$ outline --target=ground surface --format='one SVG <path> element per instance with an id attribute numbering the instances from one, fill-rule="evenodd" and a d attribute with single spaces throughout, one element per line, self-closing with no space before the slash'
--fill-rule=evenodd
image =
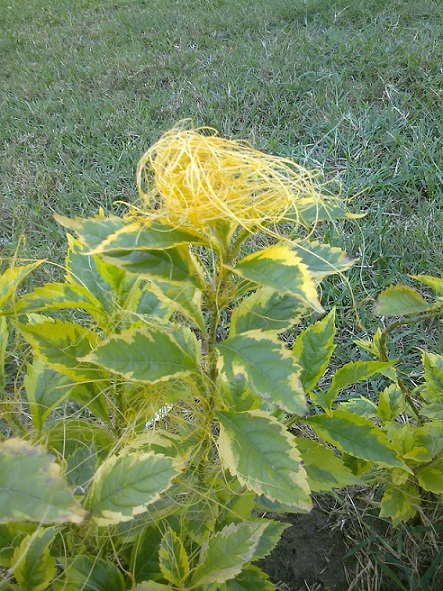
<path id="1" fill-rule="evenodd" d="M 315 507 L 309 515 L 287 515 L 279 520 L 288 521 L 293 525 L 284 532 L 278 545 L 271 554 L 260 565 L 267 573 L 273 583 L 288 591 L 297 591 L 309 589 L 313 591 L 345 591 L 348 587 L 345 574 L 343 558 L 347 550 L 340 530 L 334 529 L 326 513 Z"/>

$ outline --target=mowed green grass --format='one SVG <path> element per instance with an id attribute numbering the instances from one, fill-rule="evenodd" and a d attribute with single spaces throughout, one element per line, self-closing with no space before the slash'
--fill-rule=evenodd
<path id="1" fill-rule="evenodd" d="M 404 280 L 408 273 L 440 273 L 442 260 L 443 208 L 443 25 L 441 0 L 226 0 L 6 0 L 0 3 L 0 69 L 2 77 L 0 119 L 2 187 L 0 206 L 0 246 L 2 257 L 46 258 L 59 262 L 63 261 L 64 233 L 53 220 L 54 211 L 69 216 L 94 214 L 100 206 L 109 212 L 122 210 L 113 203 L 136 198 L 134 175 L 138 157 L 165 131 L 180 119 L 191 118 L 196 125 L 215 126 L 224 136 L 247 139 L 259 150 L 290 157 L 306 167 L 321 169 L 325 181 L 339 181 L 344 198 L 356 197 L 348 204 L 353 211 L 367 213 L 366 219 L 343 225 L 341 236 L 327 228 L 326 237 L 361 258 L 349 276 L 356 300 L 365 304 L 386 284 Z M 327 304 L 349 305 L 351 301 L 341 278 L 326 285 Z"/>

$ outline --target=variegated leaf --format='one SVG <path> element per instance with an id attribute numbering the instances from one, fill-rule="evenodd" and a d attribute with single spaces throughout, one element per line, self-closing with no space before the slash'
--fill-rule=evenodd
<path id="1" fill-rule="evenodd" d="M 301 458 L 293 438 L 271 414 L 264 411 L 255 410 L 241 413 L 221 412 L 216 413 L 220 423 L 220 433 L 217 443 L 219 454 L 223 464 L 240 483 L 259 495 L 263 495 L 272 501 L 276 501 L 297 507 L 301 511 L 309 511 L 311 507 L 306 473 L 301 464 Z"/>
<path id="2" fill-rule="evenodd" d="M 150 504 L 158 500 L 162 494 L 172 486 L 172 481 L 185 466 L 183 461 L 152 452 L 131 451 L 120 455 L 112 455 L 101 465 L 94 478 L 89 505 L 93 520 L 100 526 L 106 526 L 123 522 L 129 521 L 136 516 L 147 511 Z"/>
<path id="3" fill-rule="evenodd" d="M 283 343 L 276 337 L 258 330 L 253 330 L 229 338 L 217 346 L 221 354 L 220 363 L 221 367 L 231 383 L 238 374 L 243 375 L 253 391 L 267 401 L 290 413 L 302 415 L 306 412 L 306 401 L 300 378 L 301 371 L 290 351 L 284 347 Z"/>
<path id="4" fill-rule="evenodd" d="M 85 363 L 90 362 L 122 376 L 127 379 L 141 382 L 152 383 L 166 379 L 185 377 L 198 370 L 199 365 L 200 345 L 188 328 L 175 331 L 167 330 L 160 327 L 152 327 L 150 328 L 130 329 L 105 341 L 82 359 Z"/>
<path id="5" fill-rule="evenodd" d="M 234 267 L 228 267 L 232 272 L 259 285 L 267 286 L 281 293 L 291 294 L 318 312 L 324 312 L 318 299 L 316 286 L 307 266 L 288 244 L 276 244 L 247 256 Z"/>

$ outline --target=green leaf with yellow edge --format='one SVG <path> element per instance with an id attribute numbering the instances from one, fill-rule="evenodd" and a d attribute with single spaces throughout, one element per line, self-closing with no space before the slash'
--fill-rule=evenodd
<path id="1" fill-rule="evenodd" d="M 158 500 L 162 494 L 172 486 L 172 481 L 185 467 L 183 460 L 169 457 L 151 452 L 146 453 L 136 450 L 109 457 L 100 467 L 96 473 L 92 485 L 92 490 L 88 505 L 94 521 L 102 527 L 129 521 L 137 515 L 148 512 L 148 506 Z"/>
<path id="2" fill-rule="evenodd" d="M 425 404 L 421 407 L 420 412 L 421 415 L 430 419 L 443 420 L 443 397 L 441 400 L 437 400 L 432 402 L 428 404 Z"/>
<path id="3" fill-rule="evenodd" d="M 155 326 L 147 328 L 130 329 L 120 334 L 109 338 L 82 359 L 83 363 L 90 362 L 122 376 L 126 379 L 148 383 L 153 383 L 174 378 L 183 378 L 198 370 L 200 345 L 190 331 L 184 328 L 174 331 Z M 191 346 L 187 346 L 186 339 L 192 339 Z"/>
<path id="4" fill-rule="evenodd" d="M 244 375 L 246 380 L 253 391 L 267 401 L 288 412 L 303 415 L 307 409 L 305 396 L 300 379 L 300 368 L 294 359 L 291 353 L 277 337 L 258 330 L 253 330 L 228 338 L 217 346 L 220 354 L 219 364 L 231 383 L 236 375 Z"/>
<path id="5" fill-rule="evenodd" d="M 312 492 L 329 492 L 335 489 L 355 485 L 361 485 L 362 481 L 352 473 L 352 472 L 334 452 L 333 450 L 323 445 L 317 441 L 305 438 L 296 438 L 296 443 L 304 463 L 304 467 L 307 473 L 308 484 Z"/>
<path id="6" fill-rule="evenodd" d="M 26 397 L 29 403 L 29 411 L 35 428 L 38 430 L 42 429 L 47 418 L 55 408 L 67 398 L 75 385 L 71 378 L 62 374 L 47 366 L 39 357 L 34 358 L 33 363 L 28 365 L 26 374 L 24 378 L 24 382 Z"/>
<path id="7" fill-rule="evenodd" d="M 424 490 L 432 492 L 436 494 L 443 494 L 443 458 L 437 458 L 425 466 L 419 468 L 416 472 L 419 484 Z"/>
<path id="8" fill-rule="evenodd" d="M 392 377 L 391 373 L 396 361 L 389 362 L 371 361 L 358 361 L 356 362 L 349 362 L 337 370 L 332 379 L 328 391 L 315 397 L 314 401 L 322 406 L 326 409 L 330 410 L 335 399 L 340 391 L 349 386 L 369 378 L 378 373 Z"/>
<path id="9" fill-rule="evenodd" d="M 184 546 L 182 542 L 175 532 L 169 528 L 164 534 L 159 547 L 159 565 L 164 578 L 169 582 L 182 589 L 190 572 L 190 568 L 189 559 Z"/>
<path id="10" fill-rule="evenodd" d="M 174 228 L 158 222 L 148 223 L 113 216 L 105 217 L 100 215 L 92 218 L 80 218 L 70 219 L 56 214 L 55 219 L 62 225 L 74 231 L 88 250 L 88 254 L 96 254 L 118 249 L 131 250 L 143 250 L 166 249 L 183 244 L 207 244 L 207 240 L 192 231 L 181 228 Z"/>
<path id="11" fill-rule="evenodd" d="M 428 275 L 411 275 L 411 278 L 426 285 L 439 295 L 443 297 L 443 278 Z"/>
<path id="12" fill-rule="evenodd" d="M 377 417 L 377 405 L 373 401 L 368 398 L 363 396 L 353 397 L 340 403 L 337 408 L 344 410 L 362 417 L 371 419 Z"/>
<path id="13" fill-rule="evenodd" d="M 72 588 L 80 591 L 123 591 L 127 588 L 124 579 L 123 574 L 111 560 L 106 560 L 97 556 L 89 555 L 74 556 L 76 557 L 60 560 L 65 568 L 65 575 L 68 581 L 68 585 L 73 584 L 78 586 Z M 70 591 L 71 587 L 66 587 Z"/>
<path id="14" fill-rule="evenodd" d="M 37 262 L 18 267 L 10 267 L 5 272 L 0 275 L 0 312 L 5 303 L 14 295 L 19 284 L 34 270 L 44 261 L 37 261 Z"/>
<path id="15" fill-rule="evenodd" d="M 268 576 L 260 569 L 258 567 L 251 565 L 247 565 L 236 578 L 227 581 L 221 586 L 208 587 L 203 591 L 275 591 L 276 587 L 268 580 Z"/>
<path id="16" fill-rule="evenodd" d="M 21 591 L 46 591 L 56 574 L 56 559 L 50 555 L 50 547 L 53 540 L 58 531 L 57 528 L 50 527 L 48 528 L 40 528 L 35 532 L 25 537 L 19 547 L 15 550 L 12 561 L 13 565 L 12 569 L 15 578 L 19 584 Z"/>
<path id="17" fill-rule="evenodd" d="M 244 332 L 257 329 L 279 333 L 288 329 L 298 322 L 306 310 L 306 306 L 297 298 L 289 294 L 282 294 L 269 287 L 264 287 L 258 289 L 250 295 L 244 298 L 234 310 L 231 317 L 230 334 L 232 336 Z"/>
<path id="18" fill-rule="evenodd" d="M 68 253 L 66 258 L 67 280 L 71 285 L 78 285 L 88 290 L 93 297 L 100 302 L 102 308 L 109 315 L 115 312 L 117 295 L 120 286 L 124 280 L 126 273 L 122 270 L 107 262 L 102 260 L 97 256 L 91 256 L 85 255 L 85 246 L 68 234 Z"/>
<path id="19" fill-rule="evenodd" d="M 38 522 L 42 524 L 51 523 L 81 523 L 87 514 L 77 502 L 73 494 L 62 477 L 60 466 L 53 461 L 53 457 L 47 454 L 41 446 L 33 446 L 23 440 L 13 438 L 0 443 L 0 523 L 29 520 Z"/>
<path id="20" fill-rule="evenodd" d="M 421 446 L 427 449 L 431 457 L 434 457 L 443 451 L 443 423 L 439 421 L 430 421 L 416 428 L 414 434 L 414 439 L 415 445 L 419 447 Z"/>
<path id="21" fill-rule="evenodd" d="M 260 396 L 253 392 L 247 383 L 245 378 L 241 373 L 234 376 L 227 382 L 224 375 L 219 374 L 218 387 L 224 401 L 227 405 L 229 410 L 238 412 L 262 408 L 263 404 L 263 400 Z"/>
<path id="22" fill-rule="evenodd" d="M 338 409 L 329 414 L 320 414 L 304 419 L 315 431 L 320 438 L 335 446 L 340 450 L 356 457 L 390 467 L 399 467 L 411 472 L 404 462 L 399 458 L 396 452 L 381 429 L 376 426 L 372 421 L 343 410 Z"/>
<path id="23" fill-rule="evenodd" d="M 198 565 L 193 574 L 191 582 L 192 588 L 200 585 L 204 587 L 213 583 L 220 584 L 239 575 L 245 563 L 249 562 L 253 556 L 266 525 L 265 523 L 255 522 L 244 522 L 237 524 L 233 523 L 224 527 L 221 531 L 209 537 L 202 549 Z"/>
<path id="24" fill-rule="evenodd" d="M 310 275 L 317 279 L 321 279 L 329 275 L 337 273 L 342 273 L 350 268 L 353 264 L 354 260 L 347 256 L 347 254 L 339 248 L 335 247 L 315 241 L 296 241 L 291 244 L 291 248 L 294 252 L 308 268 Z"/>
<path id="25" fill-rule="evenodd" d="M 22 541 L 28 533 L 33 533 L 35 530 L 35 525 L 30 522 L 24 523 L 26 522 L 18 522 L 0 523 L 0 567 L 9 568 L 12 564 L 12 560 L 15 549 L 20 545 Z"/>
<path id="26" fill-rule="evenodd" d="M 204 280 L 200 274 L 200 270 L 195 260 L 191 254 L 187 246 L 179 246 L 165 250 L 135 251 L 127 250 L 118 250 L 106 252 L 101 255 L 103 259 L 120 268 L 143 279 L 157 281 L 164 281 L 181 285 L 193 285 L 199 288 L 204 288 Z"/>
<path id="27" fill-rule="evenodd" d="M 420 313 L 426 312 L 433 309 L 435 305 L 429 303 L 414 289 L 410 287 L 402 285 L 395 285 L 387 288 L 380 294 L 374 308 L 374 313 L 378 316 L 401 316 L 414 315 Z"/>
<path id="28" fill-rule="evenodd" d="M 298 221 L 309 228 L 311 226 L 323 221 L 332 221 L 340 219 L 358 219 L 363 217 L 367 214 L 357 214 L 349 212 L 334 199 L 313 199 L 308 197 L 300 199 L 297 203 L 296 211 L 292 216 L 295 221 Z"/>
<path id="29" fill-rule="evenodd" d="M 82 243 L 89 249 L 94 249 L 101 243 L 116 232 L 125 228 L 127 223 L 123 218 L 112 215 L 106 217 L 102 214 L 89 218 L 77 217 L 72 219 L 55 213 L 54 217 L 57 222 L 64 227 L 75 232 Z"/>
<path id="30" fill-rule="evenodd" d="M 263 532 L 253 556 L 253 561 L 260 560 L 268 556 L 275 547 L 279 541 L 283 532 L 292 524 L 278 521 L 274 519 L 267 519 L 261 518 L 260 522 L 266 524 L 266 527 Z"/>
<path id="31" fill-rule="evenodd" d="M 335 347 L 333 342 L 335 334 L 335 308 L 331 312 L 320 321 L 310 326 L 297 336 L 294 343 L 293 350 L 293 354 L 297 362 L 302 367 L 301 380 L 305 392 L 310 392 L 315 386 L 324 373 L 327 367 Z"/>
<path id="32" fill-rule="evenodd" d="M 381 504 L 380 517 L 385 518 L 390 518 L 394 526 L 407 521 L 415 516 L 421 503 L 419 493 L 417 489 L 413 484 L 409 483 L 401 486 L 401 488 L 387 485 L 381 500 Z"/>
<path id="33" fill-rule="evenodd" d="M 430 401 L 437 399 L 443 401 L 443 356 L 436 354 L 424 352 L 422 357 L 425 374 L 425 383 L 421 391 L 424 397 Z"/>
<path id="34" fill-rule="evenodd" d="M 161 302 L 156 295 L 152 292 L 151 284 L 147 283 L 140 290 L 139 299 L 136 306 L 136 313 L 140 315 L 151 316 L 168 319 L 172 316 L 173 312 L 170 306 L 168 306 Z"/>
<path id="35" fill-rule="evenodd" d="M 99 317 L 104 315 L 104 311 L 101 302 L 86 288 L 80 285 L 65 283 L 49 283 L 44 286 L 37 288 L 32 292 L 25 295 L 18 301 L 13 310 L 16 315 L 56 310 L 71 309 L 82 309 L 88 312 L 94 317 Z"/>
<path id="36" fill-rule="evenodd" d="M 204 317 L 202 311 L 202 304 L 203 294 L 201 290 L 192 285 L 177 285 L 164 282 L 151 282 L 150 288 L 159 301 L 173 309 L 171 310 L 177 311 L 189 319 L 199 328 L 202 333 L 206 334 L 206 329 Z"/>
<path id="37" fill-rule="evenodd" d="M 59 320 L 48 319 L 34 324 L 24 324 L 14 321 L 14 325 L 32 346 L 36 354 L 50 367 L 61 373 L 70 377 L 77 381 L 94 381 L 101 380 L 105 377 L 93 364 L 81 361 L 82 357 L 86 356 L 97 343 L 97 338 L 88 327 L 84 327 L 77 323 Z"/>
<path id="38" fill-rule="evenodd" d="M 245 486 L 259 495 L 263 495 L 270 500 L 284 503 L 296 507 L 301 511 L 310 511 L 311 505 L 306 473 L 301 464 L 301 457 L 292 437 L 280 423 L 269 413 L 259 410 L 244 412 L 217 412 L 220 425 L 220 433 L 217 443 L 218 450 L 223 466 Z"/>
<path id="39" fill-rule="evenodd" d="M 88 254 L 101 254 L 112 251 L 119 250 L 126 250 L 130 251 L 141 250 L 165 250 L 178 246 L 188 244 L 208 245 L 208 241 L 200 235 L 183 228 L 174 228 L 158 222 L 154 222 L 149 224 L 136 221 L 126 221 L 125 225 L 108 236 L 101 242 L 90 246 Z M 88 228 L 91 232 L 92 227 Z"/>
<path id="40" fill-rule="evenodd" d="M 321 314 L 323 309 L 318 299 L 316 286 L 307 266 L 288 244 L 276 244 L 247 256 L 238 262 L 235 267 L 227 267 L 236 275 L 260 285 L 269 287 L 281 293 L 292 295 Z"/>
<path id="41" fill-rule="evenodd" d="M 383 422 L 394 420 L 405 408 L 405 399 L 404 394 L 396 384 L 392 384 L 384 389 L 379 395 L 379 399 L 377 405 L 377 415 Z"/>

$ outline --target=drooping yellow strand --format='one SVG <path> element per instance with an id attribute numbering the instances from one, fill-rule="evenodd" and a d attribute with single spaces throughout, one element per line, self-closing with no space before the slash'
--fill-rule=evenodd
<path id="1" fill-rule="evenodd" d="M 163 220 L 173 227 L 186 226 L 202 231 L 215 222 L 227 221 L 251 230 L 281 221 L 290 210 L 296 212 L 297 202 L 309 200 L 316 202 L 323 197 L 314 189 L 313 174 L 287 159 L 271 156 L 253 149 L 246 142 L 227 140 L 219 137 L 216 131 L 210 128 L 188 129 L 176 126 L 160 138 L 142 157 L 137 167 L 137 184 L 144 214 L 149 218 Z"/>

